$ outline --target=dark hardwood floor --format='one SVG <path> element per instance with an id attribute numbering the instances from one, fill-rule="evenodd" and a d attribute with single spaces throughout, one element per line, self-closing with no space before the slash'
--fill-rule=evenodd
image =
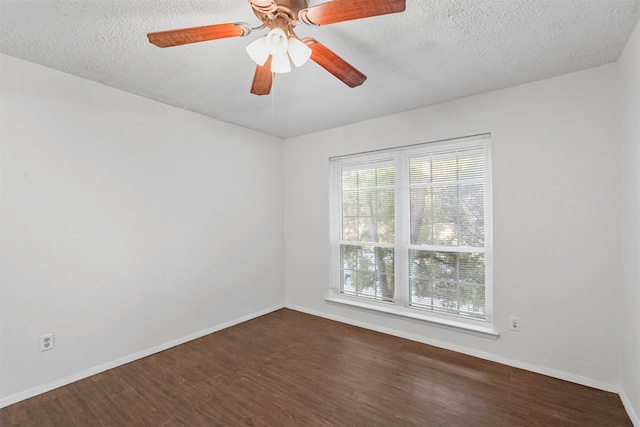
<path id="1" fill-rule="evenodd" d="M 0 410 L 0 426 L 11 426 L 244 426 L 600 426 L 632 426 L 617 395 L 421 344 L 289 310 L 283 309 L 27 400 Z"/>

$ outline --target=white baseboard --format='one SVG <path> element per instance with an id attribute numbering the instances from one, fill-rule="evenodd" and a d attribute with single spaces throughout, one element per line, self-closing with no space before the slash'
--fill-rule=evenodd
<path id="1" fill-rule="evenodd" d="M 356 321 L 352 319 L 309 309 L 290 304 L 285 304 L 286 308 L 344 323 L 422 343 L 491 361 L 556 378 L 609 392 L 619 394 L 620 390 L 620 385 L 603 382 L 586 377 L 558 370 L 511 359 L 493 354 L 480 351 L 473 349 L 423 337 L 418 335 L 408 333 L 394 329 L 382 327 L 364 322 Z"/>
<path id="2" fill-rule="evenodd" d="M 0 399 L 0 409 L 38 395 L 72 383 L 131 362 L 171 348 L 204 336 L 261 316 L 283 308 L 285 305 L 278 305 L 247 315 L 232 320 L 177 339 L 118 359 L 83 371 L 24 391 L 4 398 Z"/>
<path id="3" fill-rule="evenodd" d="M 634 426 L 635 427 L 640 427 L 640 419 L 634 409 L 626 394 L 623 388 L 619 394 L 626 411 L 630 418 Z"/>

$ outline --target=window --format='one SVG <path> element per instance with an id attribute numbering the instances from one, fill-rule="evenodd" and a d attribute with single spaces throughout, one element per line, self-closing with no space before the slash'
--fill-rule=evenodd
<path id="1" fill-rule="evenodd" d="M 393 306 L 396 313 L 420 313 L 429 316 L 490 321 L 492 312 L 491 165 L 489 135 L 336 158 L 331 160 L 332 197 L 332 255 L 333 271 L 332 296 L 383 310 Z"/>

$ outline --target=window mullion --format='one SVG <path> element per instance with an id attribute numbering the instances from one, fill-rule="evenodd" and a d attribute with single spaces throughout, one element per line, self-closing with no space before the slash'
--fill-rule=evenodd
<path id="1" fill-rule="evenodd" d="M 403 153 L 399 153 L 396 162 L 395 216 L 396 220 L 395 270 L 395 301 L 398 306 L 404 307 L 408 307 L 409 303 L 408 250 L 408 246 L 410 242 L 410 206 L 408 157 Z"/>

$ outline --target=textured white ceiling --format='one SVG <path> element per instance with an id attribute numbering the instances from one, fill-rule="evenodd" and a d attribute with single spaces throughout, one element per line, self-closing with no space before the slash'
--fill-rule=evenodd
<path id="1" fill-rule="evenodd" d="M 257 27 L 259 23 L 246 0 L 70 1 L 42 0 L 2 1 L 0 5 L 0 52 L 175 106 L 281 137 L 290 137 L 580 70 L 613 62 L 617 60 L 640 15 L 640 1 L 633 0 L 407 0 L 407 12 L 318 27 L 298 26 L 297 35 L 316 38 L 369 77 L 362 86 L 351 89 L 311 61 L 288 74 L 278 75 L 271 95 L 259 97 L 249 93 L 255 67 L 244 50 L 245 46 L 264 33 L 255 33 L 243 38 L 227 39 L 161 49 L 149 44 L 145 33 L 186 27 L 242 21 Z M 309 1 L 313 6 L 324 1 Z"/>

